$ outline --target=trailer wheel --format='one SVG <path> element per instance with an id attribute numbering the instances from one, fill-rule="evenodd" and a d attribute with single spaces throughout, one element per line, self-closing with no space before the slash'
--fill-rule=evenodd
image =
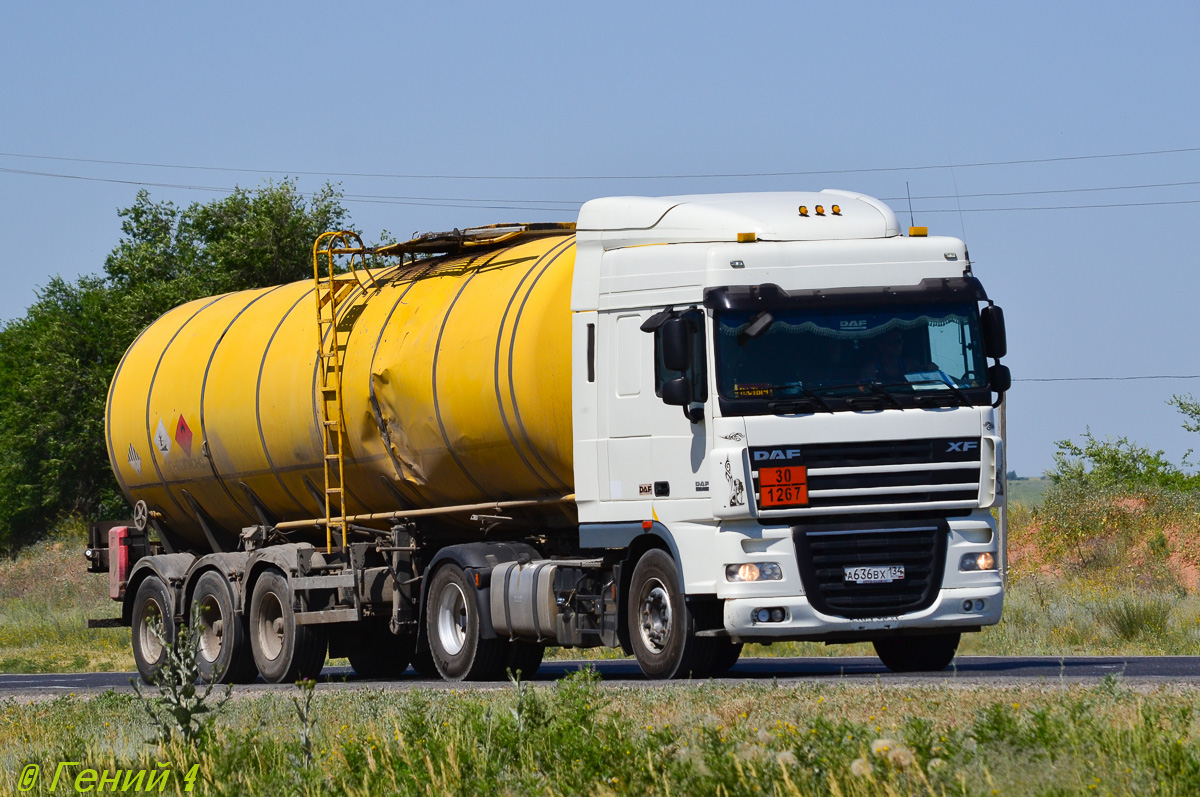
<path id="1" fill-rule="evenodd" d="M 393 678 L 402 675 L 411 661 L 414 649 L 414 640 L 409 635 L 398 635 L 391 633 L 386 621 L 361 628 L 348 627 L 345 631 L 350 637 L 346 653 L 352 667 L 361 678 Z"/>
<path id="2" fill-rule="evenodd" d="M 932 672 L 944 670 L 954 658 L 961 635 L 957 633 L 927 636 L 907 637 L 893 637 L 874 640 L 873 645 L 878 656 L 886 667 L 893 672 L 916 672 L 927 671 Z"/>
<path id="3" fill-rule="evenodd" d="M 133 602 L 131 623 L 133 653 L 139 674 L 145 684 L 152 684 L 167 654 L 163 641 L 172 642 L 175 637 L 171 595 L 166 585 L 156 576 L 151 575 L 140 584 Z M 162 640 L 153 632 L 158 625 Z"/>
<path id="4" fill-rule="evenodd" d="M 310 625 L 297 626 L 292 605 L 292 594 L 286 579 L 280 572 L 272 570 L 263 573 L 255 583 L 250 604 L 250 638 L 254 661 L 262 677 L 269 683 L 282 683 L 317 677 L 323 667 L 327 650 L 327 636 L 323 627 Z"/>
<path id="5" fill-rule="evenodd" d="M 426 598 L 426 624 L 431 655 L 438 671 L 446 680 L 490 680 L 498 675 L 506 660 L 505 641 L 500 639 L 486 639 L 482 637 L 479 613 L 474 588 L 463 569 L 453 564 L 447 564 L 438 569 L 430 584 Z"/>
<path id="6" fill-rule="evenodd" d="M 631 644 L 638 663 L 646 677 L 653 679 L 683 678 L 702 675 L 711 664 L 714 652 L 712 640 L 695 636 L 695 619 L 684 598 L 677 566 L 671 556 L 660 548 L 647 551 L 638 561 L 631 577 L 627 615 Z"/>
<path id="7" fill-rule="evenodd" d="M 249 683 L 255 679 L 257 672 L 250 643 L 248 626 L 244 615 L 237 614 L 234 609 L 232 590 L 226 578 L 216 571 L 210 571 L 201 575 L 196 584 L 191 604 L 196 607 L 199 636 L 197 663 L 201 678 L 207 682 L 228 683 Z"/>
<path id="8" fill-rule="evenodd" d="M 507 649 L 507 658 L 505 669 L 523 680 L 528 680 L 536 674 L 542 663 L 546 647 L 538 643 L 519 640 L 508 642 Z"/>

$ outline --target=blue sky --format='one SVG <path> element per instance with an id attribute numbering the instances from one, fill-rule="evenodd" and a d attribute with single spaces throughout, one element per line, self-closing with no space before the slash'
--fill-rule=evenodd
<path id="1" fill-rule="evenodd" d="M 965 238 L 988 292 L 1006 309 L 1015 379 L 1198 374 L 1195 313 L 1198 278 L 1192 218 L 1200 208 L 1200 49 L 1200 6 L 1178 3 L 649 4 L 612 2 L 601 4 L 253 4 L 9 4 L 1 53 L 0 226 L 6 245 L 0 318 L 18 317 L 50 276 L 96 273 L 119 236 L 118 209 L 131 204 L 139 186 L 105 180 L 226 188 L 294 175 L 304 191 L 333 179 L 349 197 L 393 197 L 384 201 L 346 200 L 366 238 L 511 220 L 571 220 L 574 203 L 602 195 L 843 187 L 890 199 L 907 224 L 905 182 L 911 189 L 917 224 Z M 1173 392 L 1200 392 L 1200 379 L 1116 382 L 1017 382 L 1010 396 L 1010 466 L 1029 476 L 1051 466 L 1054 440 L 1081 434 L 1125 435 L 1177 457 L 1199 441 L 1166 403 Z M 220 193 L 150 186 L 151 196 L 185 205 Z M 15 155 L 211 167 L 205 170 L 37 159 Z M 442 175 L 438 179 L 350 175 Z M 785 172 L 788 176 L 702 177 Z"/>

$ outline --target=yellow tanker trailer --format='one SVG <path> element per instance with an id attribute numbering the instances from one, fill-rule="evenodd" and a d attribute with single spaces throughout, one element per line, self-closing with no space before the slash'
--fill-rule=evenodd
<path id="1" fill-rule="evenodd" d="M 243 527 L 326 516 L 326 456 L 337 456 L 337 442 L 325 445 L 326 432 L 341 433 L 343 478 L 330 487 L 333 504 L 354 516 L 398 510 L 555 497 L 571 493 L 570 292 L 575 243 L 571 234 L 544 235 L 521 229 L 509 245 L 475 243 L 483 253 L 408 260 L 397 266 L 335 275 L 336 302 L 329 302 L 328 287 L 309 281 L 197 300 L 172 309 L 143 332 L 120 363 L 108 395 L 106 435 L 114 472 L 130 503 L 145 501 L 165 543 L 178 550 L 234 551 Z M 296 528 L 295 538 L 326 542 L 309 527 Z M 340 371 L 341 413 L 337 404 L 335 368 Z M 336 346 L 337 360 L 323 355 Z"/>
<path id="2" fill-rule="evenodd" d="M 93 572 L 107 572 L 122 617 L 92 623 L 130 626 L 139 673 L 151 681 L 165 658 L 156 624 L 170 637 L 180 622 L 200 624 L 199 669 L 207 680 L 284 682 L 319 674 L 327 655 L 346 656 L 361 677 L 398 675 L 408 668 L 450 679 L 493 679 L 509 668 L 532 675 L 547 646 L 621 646 L 651 678 L 710 676 L 733 667 L 746 640 L 872 641 L 891 670 L 938 669 L 950 663 L 961 633 L 1000 621 L 1005 525 L 991 514 L 1004 500 L 1004 460 L 995 406 L 1008 386 L 1002 313 L 987 300 L 960 240 L 901 233 L 889 207 L 860 193 L 827 192 L 607 198 L 585 203 L 575 224 L 502 225 L 423 236 L 370 250 L 352 233 L 326 233 L 313 245 L 314 280 L 202 299 L 172 309 L 141 333 L 116 369 L 107 400 L 106 437 L 114 472 L 136 515 L 132 523 L 94 530 L 87 553 Z"/>

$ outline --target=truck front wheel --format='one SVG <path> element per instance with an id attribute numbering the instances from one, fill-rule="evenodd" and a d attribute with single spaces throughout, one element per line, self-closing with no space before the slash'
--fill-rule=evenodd
<path id="1" fill-rule="evenodd" d="M 132 645 L 136 666 L 143 681 L 147 684 L 152 684 L 167 655 L 167 651 L 163 643 L 173 642 L 175 635 L 171 596 L 167 587 L 157 576 L 148 576 L 140 585 L 136 593 L 132 609 Z"/>
<path id="2" fill-rule="evenodd" d="M 327 651 L 327 637 L 323 628 L 312 625 L 297 626 L 295 622 L 291 591 L 285 577 L 277 571 L 266 571 L 258 578 L 253 589 L 250 607 L 250 633 L 254 660 L 259 672 L 268 683 L 284 683 L 318 676 L 323 667 Z"/>
<path id="3" fill-rule="evenodd" d="M 488 680 L 497 676 L 506 662 L 505 640 L 482 638 L 480 616 L 474 588 L 463 569 L 453 564 L 447 564 L 437 570 L 430 584 L 426 598 L 426 623 L 430 653 L 438 671 L 445 680 Z"/>
<path id="4" fill-rule="evenodd" d="M 714 652 L 712 640 L 695 636 L 695 619 L 685 600 L 677 566 L 671 556 L 661 549 L 652 549 L 637 562 L 631 579 L 627 612 L 630 639 L 634 654 L 644 674 L 651 679 L 685 678 L 704 674 L 711 665 Z"/>
<path id="5" fill-rule="evenodd" d="M 873 645 L 878 656 L 884 665 L 892 672 L 932 672 L 944 670 L 954 658 L 961 635 L 957 633 L 925 636 L 905 637 L 892 637 L 874 640 Z"/>
<path id="6" fill-rule="evenodd" d="M 254 680 L 257 674 L 244 615 L 238 615 L 234 609 L 232 590 L 227 580 L 217 571 L 210 571 L 201 575 L 196 584 L 192 599 L 200 632 L 197 654 L 197 665 L 201 676 L 206 682 L 229 683 L 247 683 Z"/>

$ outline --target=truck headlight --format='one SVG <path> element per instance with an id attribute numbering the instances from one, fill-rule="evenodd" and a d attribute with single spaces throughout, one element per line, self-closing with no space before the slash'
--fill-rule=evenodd
<path id="1" fill-rule="evenodd" d="M 995 555 L 991 552 L 965 554 L 960 561 L 960 571 L 987 571 L 994 570 L 996 566 Z"/>
<path id="2" fill-rule="evenodd" d="M 778 563 L 770 562 L 758 562 L 760 563 L 730 564 L 726 566 L 726 576 L 728 582 L 750 582 L 782 579 L 782 571 Z"/>

